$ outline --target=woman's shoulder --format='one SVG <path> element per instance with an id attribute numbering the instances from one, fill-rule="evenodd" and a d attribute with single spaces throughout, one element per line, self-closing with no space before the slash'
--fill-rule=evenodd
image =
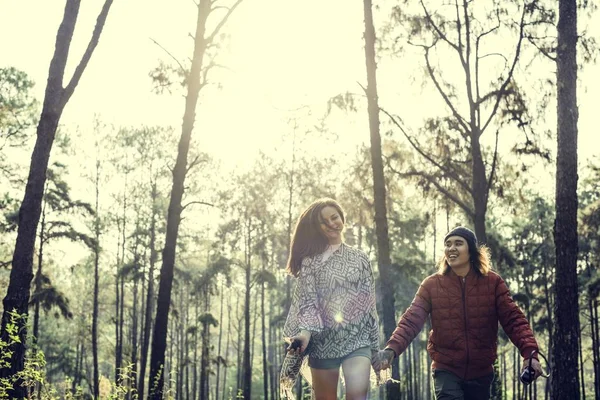
<path id="1" fill-rule="evenodd" d="M 313 265 L 315 257 L 316 256 L 306 256 L 302 258 L 301 267 L 304 268 L 309 268 Z"/>
<path id="2" fill-rule="evenodd" d="M 356 247 L 351 246 L 345 243 L 341 245 L 344 246 L 346 253 L 350 255 L 358 258 L 365 261 L 369 262 L 370 260 L 367 254 L 362 250 Z"/>

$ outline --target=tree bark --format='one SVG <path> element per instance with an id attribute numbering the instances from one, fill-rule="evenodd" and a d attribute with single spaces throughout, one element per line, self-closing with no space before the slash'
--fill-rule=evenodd
<path id="1" fill-rule="evenodd" d="M 98 17 L 92 37 L 69 83 L 63 88 L 64 74 L 71 42 L 75 28 L 81 0 L 67 0 L 63 17 L 57 33 L 54 55 L 50 63 L 48 78 L 41 115 L 37 129 L 37 136 L 31 160 L 28 178 L 23 200 L 20 207 L 18 233 L 12 261 L 12 266 L 7 293 L 3 301 L 3 312 L 0 339 L 7 341 L 8 337 L 6 326 L 10 320 L 9 312 L 15 311 L 21 315 L 27 315 L 30 296 L 31 283 L 33 276 L 33 257 L 37 226 L 39 221 L 49 159 L 57 128 L 63 111 L 75 89 L 97 45 L 113 0 L 106 0 Z M 13 346 L 9 366 L 0 369 L 0 377 L 11 376 L 23 370 L 26 347 L 27 329 L 25 320 L 19 320 L 18 327 L 20 341 Z M 17 382 L 11 395 L 15 397 L 24 397 L 27 391 Z"/>
<path id="2" fill-rule="evenodd" d="M 206 293 L 204 294 L 205 302 L 205 307 L 204 318 L 202 321 L 202 330 L 201 334 L 202 348 L 200 375 L 200 398 L 204 399 L 208 399 L 209 391 L 209 377 L 210 347 L 210 320 L 206 317 L 210 309 L 210 306 L 208 302 L 208 289 L 205 289 Z"/>
<path id="3" fill-rule="evenodd" d="M 154 308 L 154 271 L 158 255 L 156 249 L 156 226 L 158 210 L 157 200 L 158 194 L 156 181 L 153 181 L 151 190 L 152 212 L 150 230 L 150 262 L 148 274 L 148 284 L 146 296 L 146 305 L 143 332 L 143 336 L 140 360 L 140 368 L 138 386 L 139 399 L 144 399 L 145 387 L 145 380 L 146 368 L 148 360 L 148 352 L 150 345 L 150 336 L 152 325 L 152 319 Z"/>
<path id="4" fill-rule="evenodd" d="M 183 117 L 182 132 L 179 143 L 176 163 L 173 169 L 173 182 L 168 210 L 165 244 L 163 251 L 162 263 L 160 276 L 156 318 L 153 336 L 150 366 L 150 399 L 159 400 L 163 399 L 165 356 L 169 309 L 170 305 L 176 249 L 182 210 L 182 200 L 187 169 L 187 159 L 192 132 L 195 122 L 198 99 L 201 86 L 200 77 L 207 43 L 205 38 L 206 22 L 211 8 L 211 2 L 207 0 L 201 0 L 198 5 L 197 22 L 194 43 L 194 50 L 191 69 L 188 78 L 185 112 Z"/>
<path id="5" fill-rule="evenodd" d="M 578 238 L 577 233 L 577 210 L 578 206 L 577 191 L 578 174 L 577 169 L 577 128 L 578 114 L 576 89 L 577 85 L 577 62 L 576 57 L 577 35 L 577 2 L 573 0 L 559 0 L 559 9 L 557 59 L 557 96 L 558 126 L 556 188 L 556 216 L 554 230 L 556 249 L 555 300 L 554 309 L 555 333 L 553 337 L 552 392 L 553 397 L 558 399 L 569 398 L 580 398 L 580 388 L 577 368 L 578 364 L 578 340 L 580 332 L 577 271 Z"/>
<path id="6" fill-rule="evenodd" d="M 39 294 L 42 289 L 42 276 L 43 258 L 45 230 L 46 222 L 45 223 L 46 215 L 45 209 L 46 205 L 44 200 L 42 211 L 39 238 L 38 261 L 38 266 L 34 281 L 35 287 L 35 292 Z M 38 343 L 39 339 L 39 333 L 40 303 L 39 298 L 35 303 L 34 308 L 33 337 L 34 343 Z"/>
<path id="7" fill-rule="evenodd" d="M 369 126 L 370 130 L 371 156 L 374 195 L 378 266 L 380 277 L 380 296 L 382 304 L 384 336 L 389 339 L 396 326 L 394 292 L 392 287 L 390 249 L 387 215 L 386 198 L 386 187 L 383 166 L 381 144 L 379 110 L 376 73 L 375 44 L 376 39 L 372 11 L 372 0 L 364 0 L 365 44 L 365 56 L 367 75 L 367 85 L 366 92 L 368 103 Z M 400 399 L 400 385 L 388 383 L 387 399 Z M 393 380 L 399 380 L 399 362 L 396 358 L 392 364 L 392 376 Z"/>
<path id="8" fill-rule="evenodd" d="M 593 303 L 590 299 L 590 312 L 592 329 L 593 333 L 592 338 L 593 357 L 594 375 L 594 380 L 595 396 L 596 400 L 600 400 L 600 339 L 598 321 L 598 300 L 594 298 Z"/>
<path id="9" fill-rule="evenodd" d="M 265 286 L 264 281 L 261 286 L 261 320 L 262 342 L 263 376 L 263 392 L 264 400 L 269 400 L 269 372 L 267 358 L 267 347 L 268 339 L 266 331 L 266 325 L 265 318 L 266 320 L 265 309 Z"/>
<path id="10" fill-rule="evenodd" d="M 224 298 L 224 279 L 221 283 L 220 309 L 219 320 L 219 330 L 217 350 L 217 357 L 226 358 L 222 356 L 222 347 L 223 325 L 223 320 Z M 217 368 L 216 375 L 215 400 L 218 400 L 220 383 L 221 362 L 218 360 L 216 368 Z"/>
<path id="11" fill-rule="evenodd" d="M 100 229 L 99 204 L 100 168 L 100 160 L 97 158 L 96 163 L 95 190 L 95 211 L 94 230 L 96 242 L 93 249 L 94 255 L 94 286 L 93 303 L 92 326 L 92 344 L 93 366 L 93 393 L 94 399 L 98 399 L 100 394 L 99 387 L 98 341 L 99 289 L 99 269 L 100 247 L 100 237 L 101 233 Z"/>
<path id="12" fill-rule="evenodd" d="M 114 318 L 115 324 L 115 374 L 114 379 L 115 383 L 119 382 L 119 370 L 121 365 L 120 338 L 119 322 L 120 318 L 120 291 L 119 282 L 120 270 L 119 266 L 122 265 L 119 257 L 121 245 L 120 240 L 122 239 L 118 238 L 117 249 L 117 262 L 115 268 L 115 320 Z M 119 226 L 119 222 L 117 218 L 117 223 Z M 118 228 L 120 231 L 120 226 Z"/>
<path id="13" fill-rule="evenodd" d="M 227 372 L 228 366 L 230 362 L 228 355 L 230 351 L 230 342 L 232 329 L 231 324 L 232 324 L 231 301 L 231 296 L 227 296 L 228 302 L 227 311 L 228 319 L 228 326 L 226 342 L 225 347 L 225 356 L 224 358 L 228 361 L 224 368 L 223 375 L 224 375 L 223 379 L 223 383 L 222 398 L 223 400 L 227 398 Z"/>
<path id="14" fill-rule="evenodd" d="M 249 225 L 247 228 L 245 271 L 245 287 L 244 310 L 244 343 L 242 371 L 242 394 L 244 399 L 251 399 L 252 377 L 251 352 L 250 317 L 251 285 L 251 233 Z M 250 223 L 248 220 L 247 222 L 248 226 Z"/>

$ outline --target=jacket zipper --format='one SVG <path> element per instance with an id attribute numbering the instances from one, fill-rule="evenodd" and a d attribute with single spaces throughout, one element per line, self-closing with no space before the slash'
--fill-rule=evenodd
<path id="1" fill-rule="evenodd" d="M 467 317 L 466 296 L 466 276 L 461 278 L 462 298 L 463 302 L 464 322 L 465 332 L 466 354 L 466 362 L 465 366 L 464 379 L 466 380 L 467 376 L 469 360 L 469 354 L 468 331 Z"/>

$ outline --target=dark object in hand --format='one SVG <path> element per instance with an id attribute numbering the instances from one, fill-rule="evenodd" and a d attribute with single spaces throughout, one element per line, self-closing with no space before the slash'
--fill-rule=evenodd
<path id="1" fill-rule="evenodd" d="M 301 347 L 301 341 L 298 339 L 296 339 L 292 341 L 288 348 L 288 350 L 295 350 Z"/>
<path id="2" fill-rule="evenodd" d="M 522 372 L 520 376 L 520 379 L 522 383 L 527 385 L 533 382 L 535 376 L 535 372 L 533 368 L 529 366 L 527 366 Z"/>

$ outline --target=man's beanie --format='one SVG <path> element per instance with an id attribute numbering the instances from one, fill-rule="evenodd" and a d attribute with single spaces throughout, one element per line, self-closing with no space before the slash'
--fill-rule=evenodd
<path id="1" fill-rule="evenodd" d="M 469 246 L 469 251 L 474 251 L 477 247 L 477 239 L 475 233 L 469 229 L 465 227 L 460 226 L 456 227 L 447 233 L 444 238 L 444 243 L 450 236 L 459 236 L 465 239 Z"/>

